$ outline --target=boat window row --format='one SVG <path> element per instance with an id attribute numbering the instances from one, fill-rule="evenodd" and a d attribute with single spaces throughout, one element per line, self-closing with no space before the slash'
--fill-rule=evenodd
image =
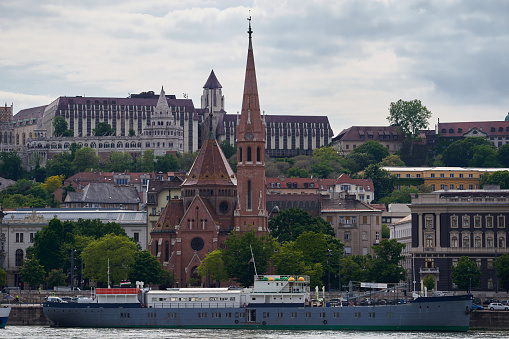
<path id="1" fill-rule="evenodd" d="M 228 301 L 235 301 L 235 297 L 181 297 L 152 297 L 151 301 L 154 302 L 207 302 Z"/>
<path id="2" fill-rule="evenodd" d="M 210 317 L 213 318 L 222 318 L 222 313 L 220 312 L 211 312 Z M 198 312 L 198 318 L 207 318 L 209 317 L 209 313 L 205 312 Z M 235 318 L 243 318 L 245 317 L 245 313 L 243 312 L 235 312 Z M 225 312 L 224 314 L 224 318 L 233 318 L 233 313 L 231 312 Z"/>

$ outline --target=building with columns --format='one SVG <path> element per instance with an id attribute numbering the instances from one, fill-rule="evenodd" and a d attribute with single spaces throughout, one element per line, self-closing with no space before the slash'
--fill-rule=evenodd
<path id="1" fill-rule="evenodd" d="M 414 266 L 417 288 L 422 288 L 422 281 L 429 275 L 433 276 L 438 290 L 452 290 L 456 288 L 453 283 L 451 277 L 452 268 L 462 256 L 467 256 L 477 264 L 481 271 L 481 290 L 496 290 L 496 275 L 494 264 L 495 257 L 509 253 L 507 245 L 507 230 L 509 223 L 509 190 L 491 189 L 482 190 L 441 190 L 416 196 L 412 198 L 411 210 L 412 214 L 412 252 L 414 256 Z"/>

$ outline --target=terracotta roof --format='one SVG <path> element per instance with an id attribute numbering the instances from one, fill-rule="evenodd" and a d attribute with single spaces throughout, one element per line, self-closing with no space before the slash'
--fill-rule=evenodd
<path id="1" fill-rule="evenodd" d="M 197 157 L 188 174 L 182 186 L 197 185 L 227 185 L 236 186 L 237 182 L 236 176 L 229 164 L 220 147 L 215 139 L 207 139 L 202 146 Z"/>
<path id="2" fill-rule="evenodd" d="M 42 115 L 44 111 L 47 106 L 45 105 L 46 106 L 41 106 L 25 109 L 18 112 L 12 119 L 12 121 L 15 125 L 16 126 L 20 126 L 32 124 L 36 124 L 39 117 L 42 117 Z"/>
<path id="3" fill-rule="evenodd" d="M 353 141 L 382 140 L 387 141 L 392 140 L 396 140 L 403 141 L 403 134 L 399 133 L 396 126 L 352 126 L 340 132 L 337 136 L 333 138 L 333 141 L 340 141 L 344 140 Z M 361 135 L 369 135 L 361 140 Z M 399 138 L 395 139 L 392 137 L 396 135 Z M 391 138 L 386 138 L 387 135 Z M 372 136 L 372 138 L 368 137 Z"/>
<path id="4" fill-rule="evenodd" d="M 438 132 L 443 136 L 454 136 L 458 137 L 462 136 L 466 133 L 471 130 L 476 129 L 489 135 L 496 136 L 501 135 L 505 136 L 509 134 L 509 121 L 483 121 L 479 122 L 458 122 L 442 123 L 438 123 Z"/>
<path id="5" fill-rule="evenodd" d="M 363 186 L 364 190 L 367 191 L 374 191 L 374 187 L 372 179 L 353 179 L 349 177 L 346 173 L 342 173 L 337 180 L 336 178 L 335 185 L 346 184 L 352 184 L 358 186 Z"/>
<path id="6" fill-rule="evenodd" d="M 174 230 L 176 225 L 179 225 L 184 215 L 183 201 L 180 199 L 175 200 L 171 200 L 169 204 L 168 203 L 161 213 L 160 217 L 155 224 L 153 231 L 170 230 Z"/>

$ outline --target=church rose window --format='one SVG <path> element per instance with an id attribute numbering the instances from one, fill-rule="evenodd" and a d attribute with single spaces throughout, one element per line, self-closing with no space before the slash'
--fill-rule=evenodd
<path id="1" fill-rule="evenodd" d="M 192 249 L 196 251 L 200 251 L 204 246 L 204 242 L 202 238 L 196 237 L 191 240 L 191 245 Z"/>
<path id="2" fill-rule="evenodd" d="M 227 202 L 226 201 L 222 201 L 219 206 L 219 208 L 220 212 L 224 214 L 228 212 L 229 206 Z"/>

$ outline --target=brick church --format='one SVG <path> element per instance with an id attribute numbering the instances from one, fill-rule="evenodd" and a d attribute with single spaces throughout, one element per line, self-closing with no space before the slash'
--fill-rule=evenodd
<path id="1" fill-rule="evenodd" d="M 205 283 L 205 279 L 198 276 L 197 269 L 207 254 L 221 247 L 223 242 L 232 231 L 246 232 L 254 228 L 259 236 L 268 231 L 267 226 L 268 216 L 265 199 L 265 151 L 266 127 L 260 111 L 253 50 L 251 25 L 249 20 L 249 42 L 243 99 L 241 114 L 236 123 L 237 157 L 237 173 L 233 172 L 216 139 L 212 128 L 209 128 L 208 137 L 204 141 L 196 159 L 181 187 L 182 199 L 171 200 L 161 214 L 152 231 L 149 249 L 159 260 L 164 268 L 175 275 L 179 287 L 185 287 L 191 277 Z"/>

